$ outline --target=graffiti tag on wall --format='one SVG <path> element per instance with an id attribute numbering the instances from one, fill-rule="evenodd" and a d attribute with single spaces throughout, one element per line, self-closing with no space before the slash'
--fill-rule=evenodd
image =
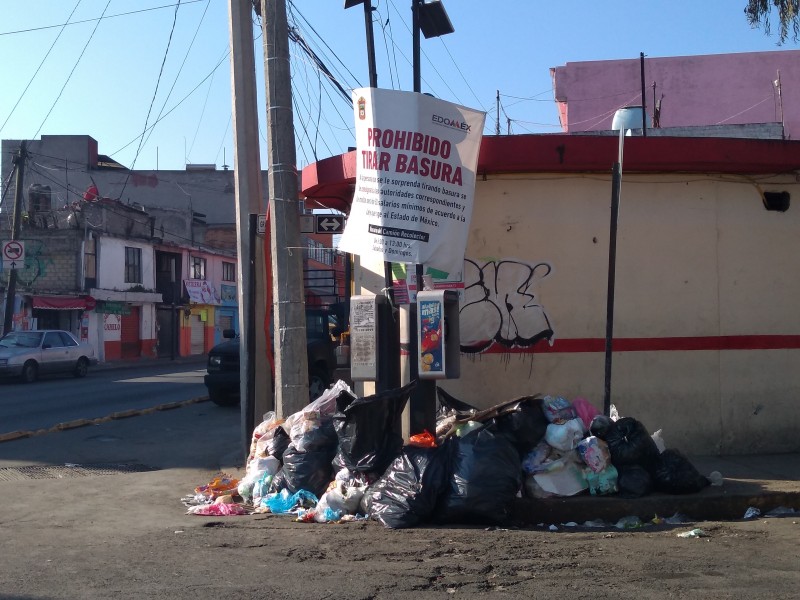
<path id="1" fill-rule="evenodd" d="M 486 351 L 495 343 L 507 348 L 533 346 L 542 339 L 552 340 L 554 331 L 543 307 L 537 300 L 533 289 L 553 271 L 550 264 L 542 262 L 533 265 L 515 260 L 491 260 L 481 263 L 465 258 L 464 267 L 464 298 L 460 310 L 461 351 L 465 353 L 478 353 Z"/>
<path id="2" fill-rule="evenodd" d="M 44 255 L 45 247 L 42 241 L 38 240 L 26 240 L 26 252 L 24 264 L 24 269 L 17 269 L 17 282 L 22 286 L 30 286 L 40 278 L 46 275 L 48 267 L 53 264 L 53 260 Z"/>

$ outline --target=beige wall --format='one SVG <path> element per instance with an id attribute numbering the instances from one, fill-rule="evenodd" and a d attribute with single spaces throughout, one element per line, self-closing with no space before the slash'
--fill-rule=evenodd
<path id="1" fill-rule="evenodd" d="M 755 336 L 800 335 L 797 299 L 800 294 L 800 211 L 795 205 L 784 213 L 765 211 L 755 182 L 741 176 L 623 175 L 617 254 L 615 339 L 644 339 L 644 350 L 614 352 L 611 398 L 622 414 L 640 419 L 651 431 L 662 428 L 668 445 L 690 453 L 782 452 L 800 450 L 800 413 L 794 405 L 800 389 L 800 349 L 752 349 Z M 504 352 L 496 343 L 482 354 L 462 354 L 462 379 L 442 383 L 447 390 L 469 403 L 485 407 L 523 394 L 548 393 L 572 398 L 583 396 L 602 408 L 609 225 L 610 177 L 601 175 L 529 175 L 479 180 L 466 257 L 493 276 L 491 261 L 511 260 L 538 266 L 529 279 L 529 308 L 523 308 L 513 277 L 524 277 L 526 266 L 502 266 L 504 292 L 492 300 L 500 306 L 509 292 L 516 322 L 528 336 L 549 320 L 557 350 L 562 342 L 593 351 L 540 352 L 549 343 L 544 339 L 525 351 Z M 504 308 L 492 309 L 486 302 L 462 308 L 462 338 L 497 323 Z M 782 176 L 757 181 L 763 191 L 791 191 L 793 201 L 800 202 L 800 187 L 794 177 Z M 716 348 L 727 339 L 719 336 L 737 336 L 738 349 L 686 350 L 664 338 L 684 337 Z M 368 290 L 381 279 L 367 274 L 361 279 Z M 475 278 L 476 268 L 465 269 L 467 284 Z M 501 315 L 507 331 L 508 315 Z M 657 350 L 662 343 L 673 349 Z"/>

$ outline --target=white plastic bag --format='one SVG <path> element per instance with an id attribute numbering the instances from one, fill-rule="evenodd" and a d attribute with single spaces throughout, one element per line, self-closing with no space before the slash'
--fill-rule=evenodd
<path id="1" fill-rule="evenodd" d="M 337 481 L 335 486 L 333 486 L 324 494 L 323 498 L 329 507 L 345 514 L 357 514 L 360 504 L 367 486 L 348 486 L 342 482 Z"/>
<path id="2" fill-rule="evenodd" d="M 531 476 L 543 492 L 559 496 L 571 496 L 580 493 L 588 488 L 588 483 L 581 467 L 577 465 L 574 459 L 574 455 L 571 453 L 549 464 L 550 468 L 547 472 L 537 473 Z"/>
<path id="3" fill-rule="evenodd" d="M 655 432 L 651 436 L 659 452 L 659 453 L 663 453 L 667 447 L 663 438 L 662 429 L 660 429 Z"/>
<path id="4" fill-rule="evenodd" d="M 547 426 L 545 436 L 546 442 L 552 447 L 565 452 L 575 449 L 584 435 L 582 422 L 578 417 L 561 424 L 552 423 Z"/>
<path id="5" fill-rule="evenodd" d="M 342 391 L 352 392 L 346 382 L 340 380 L 319 397 L 307 406 L 288 417 L 283 425 L 284 430 L 289 434 L 292 443 L 299 452 L 305 452 L 305 444 L 303 439 L 306 433 L 313 431 L 319 427 L 323 422 L 331 418 L 336 409 L 336 400 Z"/>

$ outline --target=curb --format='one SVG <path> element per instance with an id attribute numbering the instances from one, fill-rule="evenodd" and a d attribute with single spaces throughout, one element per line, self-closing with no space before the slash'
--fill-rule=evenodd
<path id="1" fill-rule="evenodd" d="M 800 491 L 788 491 L 768 490 L 754 482 L 731 481 L 729 485 L 718 488 L 708 488 L 696 494 L 672 495 L 655 493 L 638 498 L 628 499 L 615 496 L 604 497 L 586 496 L 576 496 L 565 498 L 517 499 L 511 508 L 511 520 L 529 527 L 544 523 L 582 522 L 597 520 L 613 523 L 624 517 L 636 516 L 646 523 L 656 516 L 666 518 L 678 513 L 690 520 L 741 520 L 749 507 L 758 508 L 764 513 L 779 507 L 800 508 Z"/>
<path id="2" fill-rule="evenodd" d="M 12 441 L 18 439 L 29 437 L 34 433 L 30 431 L 14 431 L 9 433 L 0 434 L 0 443 L 8 441 Z"/>
<path id="3" fill-rule="evenodd" d="M 159 411 L 171 410 L 210 400 L 207 396 L 203 396 L 182 401 L 172 402 L 142 409 L 134 409 L 113 413 L 109 415 L 92 419 L 81 419 L 60 423 L 48 428 L 31 431 L 15 431 L 0 434 L 0 443 L 31 437 L 36 437 L 41 435 L 109 422 L 113 420 L 117 420 L 137 416 L 149 414 L 153 414 Z"/>

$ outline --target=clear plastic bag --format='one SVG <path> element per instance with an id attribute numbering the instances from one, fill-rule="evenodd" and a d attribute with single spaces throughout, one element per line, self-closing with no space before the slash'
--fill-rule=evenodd
<path id="1" fill-rule="evenodd" d="M 266 450 L 267 445 L 274 435 L 277 427 L 281 425 L 284 421 L 283 419 L 278 419 L 275 412 L 271 411 L 264 414 L 264 419 L 253 431 L 248 462 L 254 458 L 259 457 L 265 457 L 268 453 Z"/>
<path id="2" fill-rule="evenodd" d="M 288 417 L 282 427 L 288 432 L 293 446 L 300 452 L 306 451 L 306 436 L 320 427 L 323 423 L 332 419 L 333 414 L 336 410 L 336 400 L 342 391 L 351 392 L 350 388 L 346 382 L 339 380 L 336 384 L 307 406 Z"/>

